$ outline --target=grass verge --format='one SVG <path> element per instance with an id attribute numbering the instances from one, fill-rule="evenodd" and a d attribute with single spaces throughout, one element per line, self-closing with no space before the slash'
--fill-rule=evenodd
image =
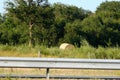
<path id="1" fill-rule="evenodd" d="M 80 48 L 76 48 L 68 50 L 61 50 L 57 47 L 53 47 L 49 48 L 45 46 L 37 46 L 33 47 L 23 46 L 12 46 L 4 45 L 0 45 L 0 56 L 5 56 L 20 57 L 38 57 L 38 52 L 41 53 L 41 57 L 47 57 L 62 58 L 87 58 L 102 59 L 120 59 L 120 47 L 109 47 L 105 48 L 101 47 L 96 48 L 89 46 L 81 46 Z"/>

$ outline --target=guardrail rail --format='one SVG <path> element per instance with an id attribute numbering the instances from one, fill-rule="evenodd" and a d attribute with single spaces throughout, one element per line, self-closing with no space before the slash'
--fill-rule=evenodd
<path id="1" fill-rule="evenodd" d="M 106 79 L 104 80 L 109 79 L 115 79 L 120 80 L 120 76 L 65 76 L 67 75 L 63 76 L 50 76 L 50 74 L 49 70 L 52 69 L 82 69 L 103 70 L 120 70 L 120 60 L 100 59 L 71 59 L 65 58 L 67 59 L 63 58 L 27 58 L 11 57 L 0 57 L 0 68 L 45 68 L 46 70 L 46 75 L 41 76 L 39 75 L 40 76 L 34 75 L 17 75 L 13 74 L 8 76 L 11 78 L 46 78 L 47 80 L 52 79 Z M 0 78 L 7 78 L 5 77 L 9 75 L 1 74 L 0 73 Z"/>

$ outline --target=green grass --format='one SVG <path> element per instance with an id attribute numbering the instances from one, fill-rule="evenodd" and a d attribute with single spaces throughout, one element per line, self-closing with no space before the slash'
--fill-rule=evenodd
<path id="1" fill-rule="evenodd" d="M 38 57 L 38 52 L 39 50 L 43 58 L 44 57 L 51 57 L 66 58 L 87 58 L 102 59 L 120 59 L 120 47 L 109 47 L 105 48 L 101 47 L 96 48 L 89 46 L 81 46 L 80 48 L 76 48 L 68 50 L 60 50 L 59 47 L 53 47 L 49 48 L 45 46 L 41 46 L 29 47 L 24 45 L 18 46 L 1 45 L 0 46 L 0 56 L 11 56 L 15 57 L 13 56 L 20 57 Z"/>

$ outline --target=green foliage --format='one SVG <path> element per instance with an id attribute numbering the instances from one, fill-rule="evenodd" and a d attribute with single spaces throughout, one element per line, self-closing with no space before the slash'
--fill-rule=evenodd
<path id="1" fill-rule="evenodd" d="M 107 1 L 102 3 L 101 3 L 99 7 L 98 7 L 96 12 L 102 12 L 102 11 L 106 12 L 110 11 L 113 12 L 117 13 L 115 12 L 120 12 L 120 2 L 118 1 Z"/>
<path id="2" fill-rule="evenodd" d="M 36 25 L 37 27 L 38 25 L 40 30 L 42 28 L 46 28 L 50 27 L 50 26 L 53 21 L 54 20 L 50 18 L 53 17 L 52 10 L 49 6 L 45 6 L 39 5 L 38 6 L 39 2 L 31 0 L 32 1 L 28 0 L 16 0 L 13 2 L 9 2 L 8 0 L 7 4 L 8 6 L 6 8 L 7 12 L 8 10 L 7 17 L 9 18 L 13 17 L 13 20 L 16 19 L 20 21 L 21 23 L 25 23 L 28 31 L 27 34 L 29 35 L 28 39 L 29 43 L 29 46 L 31 46 L 37 42 L 33 39 L 35 39 L 34 35 L 36 34 L 32 31 L 36 30 L 37 33 Z M 21 25 L 21 27 L 25 27 L 23 26 Z M 42 26 L 39 26 L 40 25 Z"/>
<path id="3" fill-rule="evenodd" d="M 40 2 L 37 1 L 39 0 L 15 0 L 11 1 L 6 1 L 7 6 L 6 7 L 7 13 L 4 15 L 0 15 L 0 44 L 9 45 L 15 45 L 15 46 L 24 44 L 33 47 L 37 45 L 44 45 L 48 47 L 57 46 L 61 44 L 62 43 L 69 43 L 79 47 L 82 46 L 82 41 L 86 40 L 90 45 L 95 47 L 98 48 L 99 46 L 106 47 L 111 47 L 120 46 L 120 2 L 118 1 L 106 1 L 100 4 L 97 9 L 95 13 L 93 13 L 90 11 L 79 8 L 75 6 L 65 5 L 66 4 L 57 3 L 53 5 L 44 5 Z"/>
<path id="4" fill-rule="evenodd" d="M 110 1 L 112 2 L 105 1 L 107 2 L 103 2 L 98 8 L 95 14 L 91 15 L 92 16 L 85 18 L 87 19 L 84 19 L 82 23 L 83 27 L 83 31 L 85 32 L 86 36 L 86 38 L 90 44 L 96 47 L 100 46 L 98 45 L 106 47 L 111 46 L 118 46 L 116 45 L 120 46 L 120 37 L 119 39 L 120 35 L 119 36 L 120 32 L 120 26 L 119 22 L 120 14 L 119 10 L 120 2 L 118 1 Z"/>
<path id="5" fill-rule="evenodd" d="M 81 28 L 82 30 L 81 26 L 82 28 L 81 24 L 82 20 L 87 17 L 90 13 L 90 11 L 86 11 L 81 8 L 78 8 L 74 6 L 69 6 L 62 4 L 57 3 L 59 4 L 54 4 L 53 7 L 54 7 L 55 19 L 55 26 L 57 31 L 56 35 L 57 33 L 57 39 L 55 40 L 59 41 L 59 45 L 60 44 L 64 42 L 67 42 L 75 45 L 80 46 L 81 42 L 80 44 L 82 36 L 82 32 Z M 74 36 L 71 36 L 72 35 Z"/>
<path id="6" fill-rule="evenodd" d="M 83 37 L 82 32 L 83 34 L 82 29 L 82 28 L 81 24 L 79 20 L 77 20 L 72 23 L 67 23 L 65 27 L 64 43 L 65 42 L 71 43 L 77 46 L 80 46 L 81 45 L 82 35 Z M 71 37 L 71 35 L 72 35 L 72 36 Z"/>
<path id="7" fill-rule="evenodd" d="M 101 21 L 101 18 L 99 16 L 95 15 L 91 15 L 91 16 L 85 19 L 84 19 L 82 23 L 83 27 L 82 29 L 85 34 L 86 40 L 92 45 L 96 47 L 102 43 L 98 42 L 101 41 L 99 39 L 101 32 L 102 31 L 104 26 L 103 25 Z M 102 45 L 104 45 L 103 43 Z"/>

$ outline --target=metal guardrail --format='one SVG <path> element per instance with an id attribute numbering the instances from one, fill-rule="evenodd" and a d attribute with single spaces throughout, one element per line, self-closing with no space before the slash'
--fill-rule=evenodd
<path id="1" fill-rule="evenodd" d="M 50 78 L 59 79 L 57 78 L 66 79 L 97 79 L 95 78 L 102 79 L 120 79 L 120 77 L 99 77 L 101 76 L 95 77 L 96 76 L 92 77 L 86 77 L 88 76 L 84 77 L 76 76 L 77 77 L 73 76 L 50 76 L 49 69 L 94 69 L 98 70 L 96 69 L 103 70 L 120 70 L 120 60 L 109 60 L 105 59 L 107 60 L 101 59 L 72 59 L 56 58 L 24 58 L 8 57 L 0 57 L 0 68 L 44 68 L 48 69 L 46 71 L 46 75 L 44 76 L 23 75 L 10 75 L 8 76 L 12 78 L 18 77 L 21 78 L 44 78 L 48 79 Z M 6 75 L 1 74 L 0 77 L 2 78 L 4 78 L 9 75 Z"/>

